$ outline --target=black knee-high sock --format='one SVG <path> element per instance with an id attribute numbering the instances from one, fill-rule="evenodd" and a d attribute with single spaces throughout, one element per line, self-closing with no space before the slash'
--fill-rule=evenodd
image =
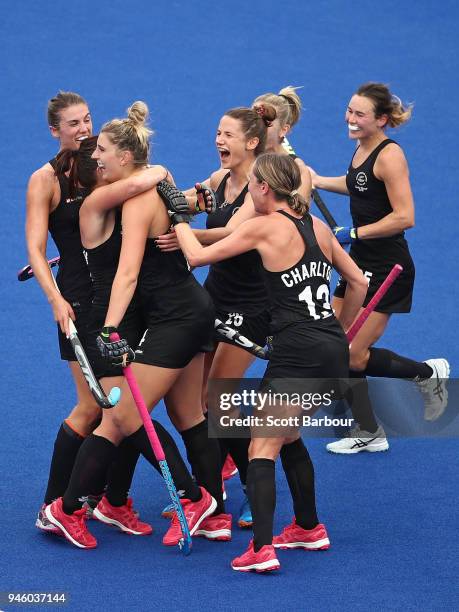
<path id="1" fill-rule="evenodd" d="M 280 453 L 282 464 L 287 480 L 292 497 L 295 516 L 297 524 L 304 529 L 313 529 L 319 522 L 317 516 L 315 500 L 314 471 L 313 465 L 308 452 L 301 438 L 292 443 L 283 446 Z"/>
<path id="2" fill-rule="evenodd" d="M 183 491 L 183 497 L 196 501 L 201 498 L 201 493 L 199 488 L 193 480 L 187 468 L 175 442 L 167 430 L 158 422 L 154 420 L 155 429 L 164 451 L 167 463 L 177 491 Z M 126 438 L 126 441 L 139 451 L 156 470 L 161 473 L 159 465 L 156 459 L 146 432 L 143 425 L 141 428 Z"/>
<path id="3" fill-rule="evenodd" d="M 44 504 L 49 504 L 55 499 L 62 496 L 67 488 L 77 454 L 85 438 L 70 428 L 68 424 L 64 421 L 60 427 L 55 440 L 49 475 L 47 488 L 44 499 Z"/>
<path id="4" fill-rule="evenodd" d="M 208 437 L 208 423 L 205 418 L 203 421 L 189 429 L 181 432 L 181 435 L 186 448 L 187 456 L 197 483 L 205 488 L 217 501 L 217 506 L 214 514 L 224 513 L 225 510 L 222 493 L 222 484 L 220 460 L 220 452 L 217 440 Z"/>
<path id="5" fill-rule="evenodd" d="M 224 438 L 218 438 L 218 442 L 220 453 L 220 458 L 221 468 L 223 468 L 225 462 L 229 451 L 227 443 L 226 442 L 228 441 Z"/>
<path id="6" fill-rule="evenodd" d="M 247 493 L 249 500 L 253 519 L 254 547 L 255 553 L 265 545 L 271 545 L 273 537 L 273 524 L 276 501 L 275 464 L 273 460 L 261 458 L 256 458 L 249 462 L 247 474 Z"/>
<path id="7" fill-rule="evenodd" d="M 243 438 L 224 438 L 223 440 L 227 448 L 229 453 L 233 459 L 235 464 L 238 469 L 240 480 L 244 489 L 247 481 L 247 472 L 249 460 L 248 459 L 248 451 L 250 443 L 250 431 L 247 427 L 247 437 Z"/>
<path id="8" fill-rule="evenodd" d="M 138 459 L 140 455 L 140 451 L 132 445 L 130 441 L 126 439 L 121 442 L 118 448 L 116 456 L 109 469 L 107 477 L 107 485 L 105 494 L 110 504 L 117 507 L 124 505 L 127 501 Z"/>
<path id="9" fill-rule="evenodd" d="M 103 437 L 92 434 L 85 439 L 81 446 L 77 456 L 68 487 L 63 497 L 63 511 L 69 514 L 81 508 L 83 503 L 83 497 L 92 494 L 97 494 L 101 492 L 106 484 L 108 470 L 116 454 L 117 447 L 110 441 Z"/>
<path id="10" fill-rule="evenodd" d="M 413 379 L 417 377 L 421 379 L 431 377 L 433 373 L 432 367 L 423 362 L 418 362 L 396 354 L 389 350 L 371 347 L 369 350 L 370 355 L 365 372 L 367 376 L 394 378 L 400 378 Z"/>
<path id="11" fill-rule="evenodd" d="M 350 370 L 349 377 L 350 388 L 346 391 L 344 395 L 350 407 L 354 420 L 359 424 L 361 429 L 373 433 L 378 429 L 378 424 L 375 418 L 371 404 L 366 377 L 364 373 Z"/>
<path id="12" fill-rule="evenodd" d="M 217 440 L 220 453 L 220 459 L 221 469 L 223 469 L 226 460 L 229 453 L 229 449 L 227 443 L 227 439 L 225 438 L 218 438 Z M 209 422 L 209 411 L 204 414 L 205 419 Z"/>

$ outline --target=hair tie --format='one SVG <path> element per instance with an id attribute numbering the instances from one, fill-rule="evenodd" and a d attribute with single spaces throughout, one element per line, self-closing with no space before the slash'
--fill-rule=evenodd
<path id="1" fill-rule="evenodd" d="M 265 114 L 265 107 L 262 105 L 256 105 L 254 108 L 255 111 L 262 119 Z"/>
<path id="2" fill-rule="evenodd" d="M 253 107 L 255 111 L 263 121 L 265 123 L 266 127 L 271 127 L 272 123 L 272 121 L 271 121 L 265 117 L 266 113 L 266 109 L 264 105 L 257 105 Z"/>
<path id="3" fill-rule="evenodd" d="M 298 191 L 295 189 L 296 190 L 292 190 L 290 193 L 290 197 L 294 197 L 294 196 L 298 195 Z"/>

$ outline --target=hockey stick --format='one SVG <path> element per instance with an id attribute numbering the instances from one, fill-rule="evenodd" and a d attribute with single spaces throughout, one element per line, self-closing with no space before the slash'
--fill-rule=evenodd
<path id="1" fill-rule="evenodd" d="M 312 189 L 311 195 L 317 207 L 321 213 L 328 225 L 333 231 L 338 225 L 338 224 L 329 210 L 325 203 L 316 189 Z"/>
<path id="2" fill-rule="evenodd" d="M 29 279 L 33 277 L 34 275 L 32 268 L 29 264 L 23 268 L 17 273 L 17 277 L 19 281 L 24 281 Z M 58 265 L 60 261 L 60 257 L 58 256 L 47 261 L 50 268 L 52 268 Z"/>
<path id="3" fill-rule="evenodd" d="M 268 349 L 261 347 L 242 335 L 235 329 L 226 325 L 219 319 L 215 319 L 215 330 L 221 335 L 230 340 L 232 344 L 248 351 L 256 357 L 263 359 L 268 359 Z"/>
<path id="4" fill-rule="evenodd" d="M 89 361 L 79 338 L 73 321 L 69 318 L 69 327 L 70 333 L 68 338 L 72 346 L 76 358 L 79 364 L 85 379 L 95 400 L 100 407 L 106 409 L 111 408 L 117 404 L 121 396 L 121 392 L 119 387 L 112 387 L 108 396 L 105 393 L 99 382 L 95 376 Z"/>
<path id="5" fill-rule="evenodd" d="M 100 407 L 105 409 L 110 408 L 117 404 L 120 398 L 121 393 L 119 387 L 113 387 L 107 397 L 102 387 L 94 374 L 91 366 L 84 349 L 78 336 L 77 330 L 71 318 L 68 318 L 70 334 L 68 338 L 70 342 L 85 379 L 93 396 Z M 18 272 L 18 280 L 24 281 L 34 276 L 31 266 L 27 266 Z M 50 268 L 53 267 L 59 262 L 59 257 L 50 260 Z M 56 289 L 60 294 L 60 291 L 52 271 L 51 276 Z"/>
<path id="6" fill-rule="evenodd" d="M 124 374 L 141 418 L 152 448 L 154 454 L 158 462 L 168 490 L 180 523 L 183 537 L 179 542 L 179 547 L 185 555 L 189 555 L 192 547 L 192 541 L 187 521 L 174 483 L 166 460 L 164 451 L 155 430 L 148 410 L 143 398 L 132 370 L 131 366 L 127 365 L 123 369 Z M 110 341 L 120 341 L 120 335 L 115 332 L 110 335 Z"/>
<path id="7" fill-rule="evenodd" d="M 72 346 L 76 358 L 79 364 L 85 379 L 93 396 L 100 407 L 105 409 L 110 408 L 117 404 L 120 398 L 121 394 L 119 387 L 112 387 L 108 397 L 99 382 L 95 376 L 90 363 L 84 349 L 78 336 L 77 330 L 70 316 L 68 320 L 70 333 L 68 338 Z M 51 274 L 56 290 L 60 293 L 56 280 L 53 274 Z"/>
<path id="8" fill-rule="evenodd" d="M 353 340 L 371 313 L 375 308 L 382 298 L 387 292 L 390 287 L 403 270 L 403 266 L 396 264 L 383 282 L 367 305 L 348 330 L 346 334 L 347 339 L 350 345 Z"/>
<path id="9" fill-rule="evenodd" d="M 351 326 L 346 334 L 349 344 L 350 344 L 371 313 L 403 270 L 402 266 L 396 264 L 378 289 L 373 297 Z M 263 348 L 239 333 L 233 328 L 227 325 L 223 324 L 221 320 L 215 318 L 215 330 L 230 341 L 234 345 L 244 349 L 260 359 L 269 359 L 269 348 Z"/>

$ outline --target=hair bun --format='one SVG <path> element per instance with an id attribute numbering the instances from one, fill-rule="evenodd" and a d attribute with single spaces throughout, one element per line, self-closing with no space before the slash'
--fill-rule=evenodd
<path id="1" fill-rule="evenodd" d="M 129 121 L 136 125 L 143 125 L 146 121 L 149 114 L 148 106 L 142 101 L 135 101 L 127 110 L 127 116 Z"/>
<path id="2" fill-rule="evenodd" d="M 269 127 L 276 118 L 277 116 L 277 112 L 275 106 L 267 102 L 264 102 L 263 105 L 264 110 L 263 119 L 268 127 Z"/>
<path id="3" fill-rule="evenodd" d="M 255 104 L 253 108 L 258 115 L 262 118 L 268 128 L 273 124 L 271 123 L 276 119 L 277 113 L 275 107 L 271 104 L 267 103 L 261 104 Z"/>

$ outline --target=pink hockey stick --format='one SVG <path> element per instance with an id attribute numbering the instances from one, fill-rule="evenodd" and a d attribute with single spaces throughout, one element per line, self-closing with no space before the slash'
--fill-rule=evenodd
<path id="1" fill-rule="evenodd" d="M 396 263 L 387 277 L 378 289 L 368 304 L 354 322 L 346 333 L 347 339 L 350 344 L 369 316 L 394 282 L 403 270 L 402 266 Z"/>
<path id="2" fill-rule="evenodd" d="M 166 460 L 165 454 L 160 441 L 155 430 L 147 407 L 141 393 L 131 366 L 123 367 L 123 372 L 142 420 L 145 429 L 153 451 L 159 465 L 180 523 L 183 537 L 179 542 L 179 547 L 185 555 L 189 555 L 191 551 L 192 543 L 190 532 L 182 506 Z M 120 341 L 120 335 L 115 332 L 110 335 L 110 340 L 115 341 Z"/>

